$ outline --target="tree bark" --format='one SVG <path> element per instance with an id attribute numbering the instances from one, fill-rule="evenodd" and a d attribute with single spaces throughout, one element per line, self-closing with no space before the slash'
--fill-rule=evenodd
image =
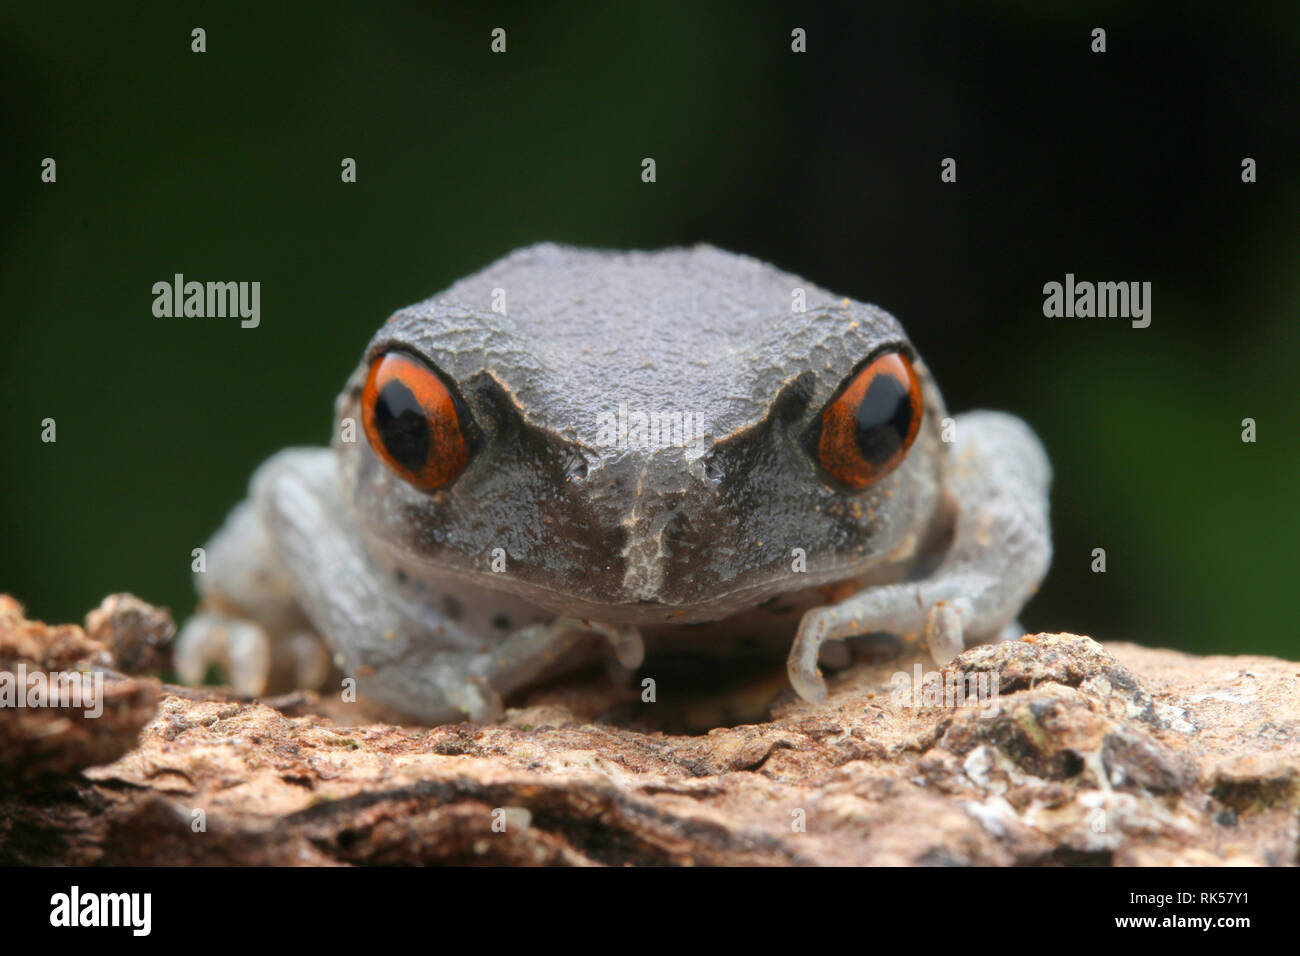
<path id="1" fill-rule="evenodd" d="M 80 627 L 26 621 L 17 602 L 0 596 L 0 672 L 86 668 L 104 673 L 103 717 L 87 720 L 73 708 L 0 707 L 0 864 L 592 864 L 837 865 L 880 864 L 1295 864 L 1300 834 L 1300 664 L 1259 657 L 1199 657 L 1054 633 L 969 650 L 942 671 L 951 689 L 958 678 L 988 699 L 959 703 L 932 681 L 904 699 L 907 682 L 932 665 L 912 647 L 887 660 L 862 657 L 830 677 L 831 696 L 823 705 L 806 704 L 785 688 L 780 667 L 731 687 L 673 693 L 674 680 L 658 680 L 656 703 L 642 702 L 640 684 L 590 673 L 532 691 L 497 724 L 421 727 L 374 720 L 357 706 L 307 692 L 261 701 L 206 688 L 181 688 L 125 671 L 161 667 L 173 629 L 167 614 L 127 596 L 113 596 Z M 760 719 L 727 727 L 757 702 Z"/>

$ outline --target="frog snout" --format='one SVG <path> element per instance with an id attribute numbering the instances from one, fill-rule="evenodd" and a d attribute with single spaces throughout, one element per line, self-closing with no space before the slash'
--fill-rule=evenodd
<path id="1" fill-rule="evenodd" d="M 681 449 L 668 449 L 638 464 L 624 488 L 627 493 L 619 498 L 616 519 L 620 533 L 621 581 L 616 584 L 620 601 L 631 604 L 664 606 L 678 603 L 668 591 L 672 562 L 682 556 L 681 540 L 686 528 L 700 526 L 701 505 L 706 508 L 713 495 L 713 486 L 688 463 Z"/>

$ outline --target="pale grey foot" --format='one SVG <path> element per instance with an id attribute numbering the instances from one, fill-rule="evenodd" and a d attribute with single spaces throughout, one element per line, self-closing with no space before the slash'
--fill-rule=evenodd
<path id="1" fill-rule="evenodd" d="M 817 665 L 824 643 L 867 633 L 924 634 L 931 655 L 939 665 L 946 664 L 970 644 L 1007 636 L 1019 611 L 1038 586 L 1050 563 L 1051 549 L 1047 502 L 1050 468 L 1037 438 L 1019 419 L 998 413 L 976 412 L 957 417 L 956 438 L 946 473 L 946 484 L 958 507 L 954 537 L 946 556 L 934 572 L 924 580 L 865 589 L 835 604 L 809 610 L 803 617 L 788 660 L 789 679 L 800 696 L 813 702 L 826 699 L 826 687 Z"/>
<path id="2" fill-rule="evenodd" d="M 640 637 L 633 628 L 612 629 L 573 619 L 541 620 L 541 612 L 509 596 L 457 583 L 445 587 L 408 583 L 378 567 L 361 546 L 339 494 L 333 454 L 327 449 L 291 449 L 275 455 L 254 474 L 251 497 L 299 607 L 335 654 L 335 662 L 362 695 L 413 717 L 432 722 L 469 718 L 476 721 L 494 720 L 503 710 L 501 698 L 549 669 L 571 662 L 597 634 L 613 645 L 621 663 L 635 667 L 641 657 Z M 504 614 L 518 626 L 507 634 L 494 634 L 486 621 Z"/>
<path id="3" fill-rule="evenodd" d="M 331 671 L 330 653 L 312 631 L 294 599 L 291 582 L 280 569 L 270 541 L 251 502 L 244 501 L 235 507 L 205 548 L 205 569 L 195 574 L 195 584 L 202 601 L 200 608 L 180 629 L 172 660 L 182 682 L 199 684 L 212 666 L 224 672 L 235 691 L 258 696 L 270 690 L 294 687 L 318 688 Z"/>

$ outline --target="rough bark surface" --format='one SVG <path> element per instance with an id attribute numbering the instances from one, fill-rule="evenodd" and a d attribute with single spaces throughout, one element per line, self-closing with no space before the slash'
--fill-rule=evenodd
<path id="1" fill-rule="evenodd" d="M 671 692 L 675 680 L 659 679 L 657 703 L 642 703 L 640 685 L 592 673 L 535 691 L 495 725 L 410 726 L 373 720 L 356 705 L 304 692 L 272 700 L 251 700 L 213 689 L 180 688 L 126 672 L 163 666 L 173 630 L 168 614 L 123 594 L 109 598 L 80 628 L 27 622 L 17 602 L 0 596 L 0 672 L 96 668 L 105 672 L 104 715 L 96 721 L 56 708 L 0 707 L 0 864 L 385 864 L 430 863 L 633 864 L 1295 864 L 1300 846 L 1300 664 L 1259 657 L 1199 657 L 1055 633 L 969 650 L 943 671 L 947 677 L 996 676 L 999 694 L 978 706 L 895 700 L 893 675 L 929 665 L 912 648 L 888 659 L 862 657 L 830 678 L 830 700 L 811 706 L 784 689 L 781 668 L 721 689 Z M 755 722 L 723 726 L 750 712 L 763 715 Z M 711 727 L 704 733 L 665 732 L 662 728 Z"/>

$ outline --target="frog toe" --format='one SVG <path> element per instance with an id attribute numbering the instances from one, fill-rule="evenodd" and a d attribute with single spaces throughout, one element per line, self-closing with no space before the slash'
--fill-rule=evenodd
<path id="1" fill-rule="evenodd" d="M 791 684 L 800 697 L 812 703 L 819 703 L 825 700 L 828 694 L 826 684 L 818 664 L 822 647 L 830 630 L 831 622 L 828 608 L 816 608 L 806 613 L 801 622 L 787 661 L 787 671 Z"/>
<path id="2" fill-rule="evenodd" d="M 442 688 L 447 704 L 456 709 L 474 723 L 483 724 L 494 722 L 500 719 L 505 710 L 502 696 L 482 677 L 471 677 L 467 679 L 448 681 Z"/>
<path id="3" fill-rule="evenodd" d="M 319 637 L 309 631 L 298 631 L 286 638 L 276 650 L 286 658 L 294 687 L 315 690 L 322 687 L 332 671 L 333 663 L 332 655 Z"/>
<path id="4" fill-rule="evenodd" d="M 215 666 L 224 672 L 236 692 L 255 696 L 265 693 L 270 676 L 272 663 L 271 642 L 262 627 L 254 622 L 213 612 L 204 612 L 187 621 L 177 640 L 173 663 L 181 680 L 189 684 L 200 684 L 210 668 Z"/>
<path id="5" fill-rule="evenodd" d="M 962 621 L 963 611 L 968 613 L 969 603 L 958 600 L 953 601 L 937 601 L 930 609 L 927 615 L 925 629 L 926 644 L 933 660 L 937 666 L 943 667 L 957 657 L 965 647 L 964 631 Z"/>
<path id="6" fill-rule="evenodd" d="M 643 663 L 645 655 L 644 641 L 639 630 L 631 626 L 613 626 L 591 621 L 586 621 L 582 623 L 596 633 L 606 638 L 612 647 L 619 665 L 629 671 L 636 670 Z"/>

